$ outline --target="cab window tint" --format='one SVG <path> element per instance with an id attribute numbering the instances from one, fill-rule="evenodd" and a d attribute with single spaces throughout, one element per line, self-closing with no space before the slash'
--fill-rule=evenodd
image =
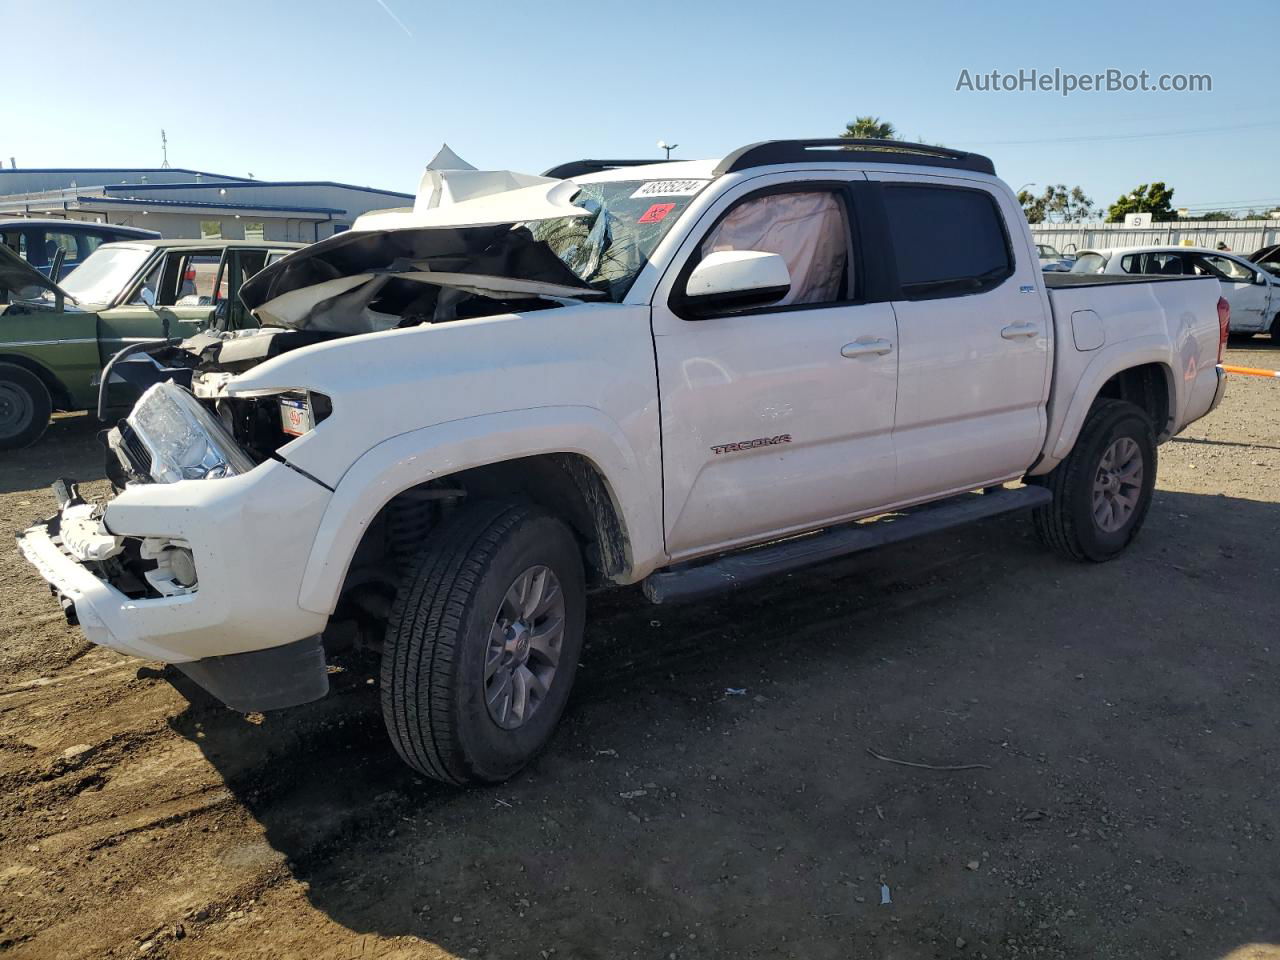
<path id="1" fill-rule="evenodd" d="M 1004 222 L 993 198 L 983 190 L 921 185 L 886 185 L 883 193 L 889 231 L 902 297 L 912 300 L 965 295 L 993 289 L 1013 273 L 1013 263 Z"/>

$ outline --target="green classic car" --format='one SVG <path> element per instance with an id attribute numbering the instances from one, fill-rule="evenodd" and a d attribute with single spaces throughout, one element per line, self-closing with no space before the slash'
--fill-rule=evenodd
<path id="1" fill-rule="evenodd" d="M 166 337 L 188 337 L 209 325 L 218 314 L 219 324 L 231 329 L 254 325 L 238 298 L 240 284 L 259 270 L 303 245 L 283 242 L 205 240 L 140 240 L 102 244 L 57 285 L 0 243 L 0 451 L 31 445 L 46 430 L 51 412 L 86 410 L 97 407 L 99 374 L 110 359 L 127 345 Z M 110 400 L 128 402 L 132 399 L 121 395 Z"/>

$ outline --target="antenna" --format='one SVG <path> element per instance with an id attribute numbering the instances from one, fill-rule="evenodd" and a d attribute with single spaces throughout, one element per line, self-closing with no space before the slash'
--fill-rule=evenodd
<path id="1" fill-rule="evenodd" d="M 170 165 L 167 156 L 167 136 L 165 131 L 162 127 L 161 133 L 162 149 L 162 158 L 163 156 L 161 167 L 163 169 L 169 169 Z"/>
<path id="2" fill-rule="evenodd" d="M 666 155 L 666 159 L 669 160 L 671 151 L 675 149 L 680 145 L 676 144 L 668 144 L 663 138 L 657 141 L 657 147 L 664 150 Z"/>

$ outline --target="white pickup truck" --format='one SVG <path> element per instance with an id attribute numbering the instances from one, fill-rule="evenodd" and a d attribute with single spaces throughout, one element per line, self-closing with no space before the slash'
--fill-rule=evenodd
<path id="1" fill-rule="evenodd" d="M 700 162 L 578 161 L 537 176 L 429 172 L 414 209 L 379 213 L 260 272 L 242 290 L 261 330 L 206 334 L 153 354 L 159 380 L 109 436 L 108 470 L 118 493 L 104 504 L 84 502 L 69 482 L 55 484 L 61 513 L 19 535 L 21 547 L 92 641 L 135 656 L 171 662 L 236 710 L 268 709 L 304 702 L 327 692 L 325 647 L 353 634 L 380 648 L 382 704 L 389 736 L 405 761 L 423 773 L 457 785 L 510 778 L 547 742 L 567 700 L 583 640 L 587 588 L 636 584 L 660 604 L 741 587 L 802 565 L 1018 508 L 1030 508 L 1042 540 L 1072 558 L 1103 562 L 1125 548 L 1143 524 L 1156 478 L 1157 446 L 1219 403 L 1228 312 L 1216 279 L 1045 275 L 1017 201 L 986 157 L 920 145 L 842 140 L 765 142 Z"/>

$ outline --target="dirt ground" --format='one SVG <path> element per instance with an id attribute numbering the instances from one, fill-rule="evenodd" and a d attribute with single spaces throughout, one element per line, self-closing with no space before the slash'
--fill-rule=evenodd
<path id="1" fill-rule="evenodd" d="M 1039 549 L 1024 518 L 1002 519 L 797 575 L 746 595 L 684 608 L 649 607 L 633 590 L 595 598 L 577 693 L 553 745 L 527 774 L 500 788 L 460 793 L 414 777 L 392 753 L 378 713 L 375 664 L 345 659 L 327 700 L 262 718 L 231 714 L 159 664 L 141 664 L 86 644 L 9 543 L 0 557 L 0 954 L 24 958 L 557 958 L 861 957 L 1280 958 L 1280 382 L 1234 377 L 1222 408 L 1161 449 L 1160 484 L 1145 530 L 1129 554 L 1107 566 L 1072 565 Z M 101 456 L 86 418 L 65 417 L 36 448 L 0 459 L 0 526 L 17 529 L 52 511 L 46 484 L 57 475 L 101 478 Z M 1231 349 L 1234 363 L 1280 368 L 1280 352 L 1264 338 Z M 868 751 L 899 760 L 981 768 L 941 772 L 885 762 Z"/>

